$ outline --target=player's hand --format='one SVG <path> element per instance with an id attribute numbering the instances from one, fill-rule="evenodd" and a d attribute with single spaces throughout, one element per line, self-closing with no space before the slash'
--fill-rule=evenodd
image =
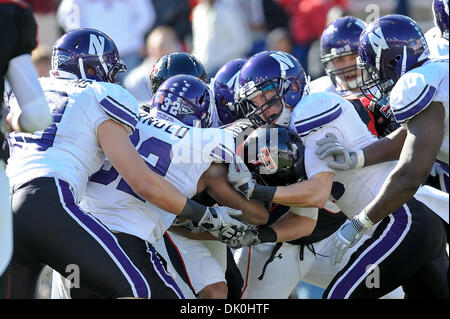
<path id="1" fill-rule="evenodd" d="M 256 183 L 247 167 L 243 161 L 237 161 L 229 164 L 228 173 L 228 180 L 231 185 L 235 188 L 235 190 L 242 194 L 246 199 L 251 199 L 251 197 L 255 188 Z"/>
<path id="2" fill-rule="evenodd" d="M 221 241 L 227 244 L 230 248 L 237 249 L 241 248 L 242 247 L 246 247 L 252 245 L 256 245 L 261 243 L 261 240 L 258 235 L 259 235 L 259 231 L 255 228 L 253 229 L 247 230 L 233 236 L 222 236 Z"/>
<path id="3" fill-rule="evenodd" d="M 224 227 L 228 226 L 233 227 L 238 230 L 244 230 L 248 228 L 248 224 L 244 223 L 237 218 L 242 215 L 242 211 L 231 208 L 224 206 L 220 206 L 218 207 L 207 207 L 206 211 L 203 216 L 200 220 L 198 224 L 206 231 L 222 230 Z"/>
<path id="4" fill-rule="evenodd" d="M 198 225 L 198 224 L 191 220 L 178 217 L 173 221 L 172 226 L 181 227 L 182 227 L 192 232 L 197 234 L 202 232 L 205 230 Z"/>
<path id="5" fill-rule="evenodd" d="M 358 243 L 362 236 L 368 228 L 360 223 L 357 217 L 354 217 L 351 222 L 346 224 L 339 229 L 333 238 L 332 251 L 330 258 L 330 263 L 333 265 L 341 262 L 343 256 L 349 247 L 353 247 L 357 243 Z"/>
<path id="6" fill-rule="evenodd" d="M 230 164 L 228 170 L 228 180 L 233 187 L 247 199 L 252 200 L 258 200 L 262 201 L 271 202 L 273 198 L 276 191 L 277 187 L 273 186 L 266 186 L 258 184 L 254 180 L 252 175 L 243 161 L 241 159 Z"/>
<path id="7" fill-rule="evenodd" d="M 344 171 L 351 170 L 355 168 L 363 166 L 363 160 L 358 156 L 363 156 L 363 152 L 349 152 L 337 139 L 335 135 L 331 133 L 327 133 L 324 138 L 320 139 L 316 143 L 319 147 L 315 152 L 319 157 L 322 160 L 329 156 L 333 156 L 333 159 L 327 163 L 328 167 L 337 170 Z"/>

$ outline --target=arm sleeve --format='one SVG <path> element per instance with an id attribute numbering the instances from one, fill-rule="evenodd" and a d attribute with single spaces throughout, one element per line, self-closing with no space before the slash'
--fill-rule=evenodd
<path id="1" fill-rule="evenodd" d="M 423 74 L 416 72 L 410 72 L 401 77 L 392 90 L 390 97 L 390 104 L 395 120 L 399 123 L 404 123 L 428 107 L 433 100 L 436 94 L 437 88 L 435 83 L 429 83 Z"/>
<path id="2" fill-rule="evenodd" d="M 93 87 L 98 103 L 102 110 L 112 119 L 123 125 L 128 131 L 131 134 L 134 130 L 139 118 L 139 109 L 137 100 L 127 91 L 118 85 L 116 84 L 101 82 L 96 82 Z"/>
<path id="3" fill-rule="evenodd" d="M 45 129 L 50 123 L 52 118 L 48 104 L 41 86 L 37 78 L 38 77 L 34 68 L 29 54 L 25 54 L 15 58 L 10 61 L 8 71 L 6 76 L 16 97 L 21 110 L 21 115 L 20 124 L 23 130 L 29 132 L 39 131 Z"/>

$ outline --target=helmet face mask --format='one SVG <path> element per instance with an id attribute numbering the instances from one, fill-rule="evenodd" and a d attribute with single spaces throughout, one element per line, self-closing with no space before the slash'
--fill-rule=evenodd
<path id="1" fill-rule="evenodd" d="M 358 60 L 357 65 L 361 72 L 361 83 L 359 87 L 362 94 L 368 99 L 372 101 L 377 102 L 390 92 L 395 84 L 394 80 L 387 78 L 383 78 L 379 71 L 376 68 L 376 67 L 370 64 L 361 62 L 360 56 L 356 59 Z"/>
<path id="2" fill-rule="evenodd" d="M 284 52 L 276 51 L 264 51 L 253 55 L 242 68 L 239 77 L 239 100 L 238 104 L 246 118 L 248 118 L 254 125 L 259 126 L 267 124 L 276 124 L 284 126 L 289 125 L 292 108 L 296 106 L 301 99 L 303 95 L 307 93 L 307 78 L 305 73 L 299 62 L 292 56 Z"/>
<path id="3" fill-rule="evenodd" d="M 286 107 L 283 100 L 283 96 L 279 89 L 279 84 L 274 80 L 270 80 L 269 83 L 260 84 L 260 88 L 240 103 L 248 103 L 248 109 L 253 110 L 247 114 L 247 117 L 250 121 L 259 126 L 274 123 L 279 117 L 285 107 Z"/>
<path id="4" fill-rule="evenodd" d="M 360 72 L 356 65 L 356 58 L 358 54 L 358 45 L 359 37 L 366 26 L 365 22 L 353 16 L 346 16 L 337 19 L 328 25 L 323 32 L 320 40 L 321 60 L 326 73 L 332 81 L 337 91 L 342 93 L 357 90 L 361 80 Z"/>
<path id="5" fill-rule="evenodd" d="M 326 70 L 327 75 L 329 76 L 332 81 L 338 92 L 345 92 L 359 90 L 362 81 L 361 72 L 356 63 L 357 53 L 354 54 L 341 56 L 324 63 Z M 350 62 L 350 58 L 354 61 Z"/>

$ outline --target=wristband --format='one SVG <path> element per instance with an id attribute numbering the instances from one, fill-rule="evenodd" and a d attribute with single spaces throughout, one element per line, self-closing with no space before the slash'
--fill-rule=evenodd
<path id="1" fill-rule="evenodd" d="M 374 224 L 368 217 L 364 209 L 362 212 L 355 216 L 352 220 L 352 222 L 355 227 L 359 232 L 365 229 L 372 227 Z"/>
<path id="2" fill-rule="evenodd" d="M 179 215 L 178 216 L 191 220 L 194 222 L 199 223 L 202 218 L 204 215 L 207 209 L 207 207 L 196 202 L 196 201 L 189 199 L 187 199 L 187 201 L 183 209 Z"/>
<path id="3" fill-rule="evenodd" d="M 365 161 L 364 153 L 363 150 L 359 150 L 355 152 L 357 159 L 357 163 L 355 168 L 360 168 L 364 167 Z"/>
<path id="4" fill-rule="evenodd" d="M 277 240 L 277 234 L 274 230 L 274 229 L 268 226 L 266 227 L 262 227 L 258 229 L 258 237 L 261 242 L 261 243 L 270 242 L 276 242 Z"/>
<path id="5" fill-rule="evenodd" d="M 254 189 L 251 195 L 250 199 L 259 200 L 267 202 L 271 202 L 275 194 L 277 187 L 275 186 L 265 186 L 257 184 L 255 184 Z"/>

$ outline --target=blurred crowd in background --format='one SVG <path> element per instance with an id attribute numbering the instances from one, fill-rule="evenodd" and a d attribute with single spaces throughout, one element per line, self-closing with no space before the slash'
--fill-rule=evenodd
<path id="1" fill-rule="evenodd" d="M 341 16 L 352 15 L 369 22 L 383 15 L 394 13 L 409 15 L 419 23 L 425 31 L 432 26 L 432 14 L 427 1 L 415 0 L 219 0 L 24 0 L 33 7 L 38 27 L 39 46 L 32 53 L 32 60 L 40 76 L 48 76 L 48 71 L 51 67 L 51 50 L 54 43 L 63 33 L 78 28 L 86 27 L 101 30 L 113 39 L 127 67 L 127 72 L 123 73 L 119 79 L 126 88 L 142 103 L 148 102 L 152 96 L 149 87 L 149 76 L 154 64 L 161 56 L 174 51 L 184 51 L 192 53 L 202 62 L 211 78 L 228 61 L 239 58 L 246 58 L 257 52 L 265 50 L 280 50 L 288 52 L 297 57 L 307 72 L 314 79 L 324 74 L 320 59 L 319 41 L 322 33 L 328 23 Z"/>

